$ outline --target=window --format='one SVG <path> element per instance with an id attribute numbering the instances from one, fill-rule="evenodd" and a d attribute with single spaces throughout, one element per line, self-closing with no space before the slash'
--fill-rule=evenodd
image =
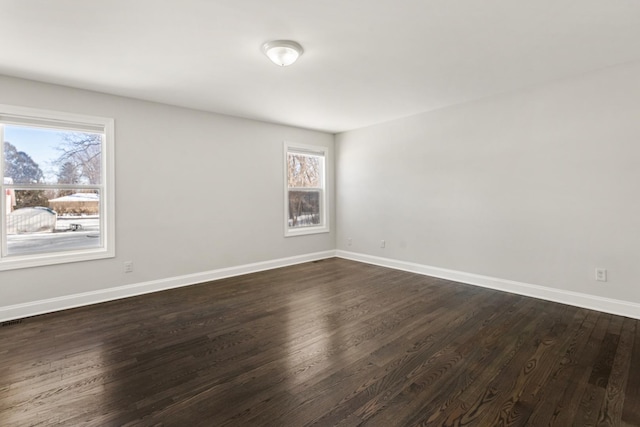
<path id="1" fill-rule="evenodd" d="M 327 212 L 326 193 L 326 164 L 327 149 L 323 147 L 317 147 L 298 145 L 285 144 L 285 236 L 292 236 L 306 234 L 329 232 Z"/>
<path id="2" fill-rule="evenodd" d="M 114 123 L 112 119 L 10 106 L 0 105 L 0 136 L 3 143 L 0 152 L 0 172 L 3 197 L 0 198 L 1 237 L 0 270 L 37 266 L 110 257 L 114 257 L 113 160 L 114 146 L 113 137 Z"/>

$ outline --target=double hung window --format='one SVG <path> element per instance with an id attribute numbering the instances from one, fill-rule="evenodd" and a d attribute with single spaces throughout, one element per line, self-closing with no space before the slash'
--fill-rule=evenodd
<path id="1" fill-rule="evenodd" d="M 290 236 L 325 232 L 329 231 L 327 214 L 326 191 L 326 161 L 327 153 L 326 148 L 322 147 L 296 145 L 285 143 L 285 236 Z"/>
<path id="2" fill-rule="evenodd" d="M 0 136 L 3 144 L 0 153 L 0 173 L 3 196 L 0 200 L 1 227 L 0 270 L 110 257 L 114 256 L 113 157 L 113 134 L 114 124 L 112 119 L 10 106 L 0 105 Z"/>

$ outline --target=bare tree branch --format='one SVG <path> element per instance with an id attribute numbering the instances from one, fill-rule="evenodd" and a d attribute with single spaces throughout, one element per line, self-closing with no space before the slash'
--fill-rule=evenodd
<path id="1" fill-rule="evenodd" d="M 59 166 L 69 163 L 73 164 L 77 169 L 80 180 L 92 184 L 96 184 L 100 183 L 101 173 L 101 161 L 102 135 L 89 133 L 77 132 L 63 134 L 63 139 L 60 149 L 61 153 L 56 162 Z"/>

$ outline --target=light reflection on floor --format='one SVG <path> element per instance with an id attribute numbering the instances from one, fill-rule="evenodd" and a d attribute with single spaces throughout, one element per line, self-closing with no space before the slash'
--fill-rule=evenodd
<path id="1" fill-rule="evenodd" d="M 99 368 L 110 365 L 104 354 L 102 342 L 89 341 L 82 350 L 67 355 L 64 336 L 60 336 L 59 346 L 34 349 L 28 353 L 39 355 L 37 359 L 10 360 L 11 369 L 1 369 L 0 386 L 0 425 L 4 426 L 23 425 L 22 413 L 31 412 L 39 413 L 37 418 L 47 420 L 47 425 L 63 423 L 82 414 L 82 408 L 95 408 L 95 401 L 101 399 L 105 392 L 105 381 L 104 372 Z M 49 366 L 45 374 L 39 373 L 37 380 L 33 379 L 32 372 L 41 370 L 42 366 Z M 39 346 L 36 334 L 31 340 L 24 342 L 25 346 Z M 15 401 L 23 402 L 19 407 L 12 406 Z M 69 392 L 75 393 L 77 398 L 69 398 Z M 11 350 L 7 350 L 8 358 L 11 358 Z"/>
<path id="2" fill-rule="evenodd" d="M 289 339 L 287 341 L 288 347 L 285 351 L 288 371 L 287 382 L 292 389 L 300 391 L 311 385 L 306 382 L 311 378 L 316 381 L 324 376 L 318 374 L 325 370 L 329 375 L 342 367 L 342 350 L 346 344 L 342 328 L 337 320 L 339 314 L 332 310 L 339 305 L 326 305 L 334 294 L 325 286 L 293 292 L 290 296 L 288 303 L 289 307 L 287 325 Z M 303 308 L 313 306 L 316 301 L 317 310 L 309 310 Z"/>

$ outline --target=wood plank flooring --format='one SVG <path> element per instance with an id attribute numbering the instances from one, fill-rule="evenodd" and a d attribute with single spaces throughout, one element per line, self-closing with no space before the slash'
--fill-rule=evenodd
<path id="1" fill-rule="evenodd" d="M 636 320 L 339 259 L 330 259 L 30 318 L 0 328 L 0 426 L 543 426 L 640 426 L 640 326 Z"/>

